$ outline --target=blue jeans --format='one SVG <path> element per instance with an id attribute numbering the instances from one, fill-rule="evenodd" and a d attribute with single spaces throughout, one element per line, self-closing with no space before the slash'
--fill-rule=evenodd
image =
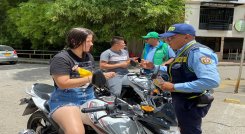
<path id="1" fill-rule="evenodd" d="M 50 110 L 50 112 L 49 116 L 51 116 L 58 108 L 69 105 L 72 106 L 78 106 L 78 107 L 86 102 L 91 99 L 95 98 L 94 93 L 93 87 L 91 86 L 85 89 L 78 88 L 66 89 L 62 90 L 58 88 L 57 87 L 53 93 L 52 93 L 50 98 L 48 102 Z"/>
<path id="2" fill-rule="evenodd" d="M 110 92 L 118 97 L 120 97 L 122 88 L 122 80 L 124 76 L 125 75 L 116 75 L 116 76 L 112 78 L 107 80 L 107 84 L 109 88 Z"/>

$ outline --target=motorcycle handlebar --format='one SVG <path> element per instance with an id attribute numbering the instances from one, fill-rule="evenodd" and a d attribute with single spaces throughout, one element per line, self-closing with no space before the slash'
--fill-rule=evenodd
<path id="1" fill-rule="evenodd" d="M 81 109 L 82 113 L 88 113 L 93 112 L 102 111 L 107 109 L 106 106 L 99 106 L 99 107 L 85 108 Z"/>
<path id="2" fill-rule="evenodd" d="M 81 112 L 84 113 L 96 112 L 101 111 L 105 111 L 103 110 L 110 112 L 116 109 L 122 110 L 123 111 L 127 111 L 129 108 L 128 104 L 120 103 L 116 105 L 112 104 L 109 104 L 111 105 L 106 104 L 103 106 L 93 107 L 89 108 L 85 108 L 81 109 Z"/>
<path id="3" fill-rule="evenodd" d="M 83 113 L 87 113 L 94 112 L 102 111 L 107 110 L 105 111 L 113 110 L 114 109 L 114 105 L 110 105 L 106 104 L 107 105 L 102 106 L 87 108 L 85 108 L 81 109 L 82 114 Z"/>

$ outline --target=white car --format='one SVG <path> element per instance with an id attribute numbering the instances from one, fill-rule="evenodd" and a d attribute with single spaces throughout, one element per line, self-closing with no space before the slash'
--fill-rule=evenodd
<path id="1" fill-rule="evenodd" d="M 17 52 L 11 47 L 9 46 L 4 45 L 0 45 L 0 63 L 5 63 L 9 62 L 11 64 L 16 64 L 18 60 Z"/>

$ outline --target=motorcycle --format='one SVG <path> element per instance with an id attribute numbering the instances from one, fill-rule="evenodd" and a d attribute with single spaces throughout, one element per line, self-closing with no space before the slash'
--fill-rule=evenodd
<path id="1" fill-rule="evenodd" d="M 159 65 L 155 70 L 150 72 L 151 73 L 145 73 L 144 69 L 141 68 L 139 73 L 133 72 L 127 74 L 122 77 L 122 88 L 120 98 L 131 104 L 140 104 L 140 102 L 145 101 L 145 99 L 144 92 L 150 90 L 155 89 L 156 87 L 156 86 L 153 82 L 156 78 L 161 79 L 163 80 L 161 81 L 168 81 L 168 76 L 166 73 L 160 72 L 159 73 L 160 67 Z M 135 67 L 136 65 L 136 63 L 132 61 L 131 60 L 131 65 Z M 167 93 L 166 91 L 165 93 Z"/>
<path id="2" fill-rule="evenodd" d="M 113 133 L 118 134 L 122 133 L 149 134 L 153 133 L 160 134 L 179 134 L 176 117 L 171 103 L 171 95 L 158 89 L 150 90 L 146 90 L 142 92 L 143 101 L 140 102 L 140 104 L 132 105 L 121 99 L 116 97 L 109 96 L 105 92 L 109 92 L 104 85 L 105 81 L 106 81 L 101 71 L 96 71 L 98 73 L 94 72 L 92 82 L 95 87 L 95 92 L 99 94 L 96 99 L 92 99 L 81 106 L 82 112 L 86 113 L 96 128 L 98 133 Z M 20 105 L 27 104 L 26 108 L 23 113 L 23 116 L 31 114 L 28 120 L 27 125 L 27 130 L 33 130 L 39 134 L 59 134 L 63 132 L 55 122 L 48 116 L 49 112 L 49 108 L 47 102 L 49 98 L 51 93 L 54 91 L 54 87 L 50 85 L 39 83 L 35 83 L 32 87 L 30 91 L 25 92 L 32 97 L 21 99 Z M 96 133 L 94 129 L 90 126 L 85 124 L 85 132 L 90 134 L 92 133 Z"/>
<path id="3" fill-rule="evenodd" d="M 138 134 L 180 134 L 179 130 L 177 126 L 177 122 L 176 118 L 172 104 L 172 100 L 169 92 L 165 92 L 158 88 L 154 88 L 156 89 L 145 90 L 142 92 L 143 100 L 138 104 L 132 105 L 122 99 L 116 97 L 108 96 L 102 96 L 97 99 L 90 100 L 82 106 L 82 112 L 87 113 L 89 117 L 99 130 L 103 130 L 99 133 L 111 133 L 116 134 L 125 133 L 129 134 L 133 133 Z"/>

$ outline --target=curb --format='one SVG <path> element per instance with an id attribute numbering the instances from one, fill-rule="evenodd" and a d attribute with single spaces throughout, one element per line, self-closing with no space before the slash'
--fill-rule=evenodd
<path id="1" fill-rule="evenodd" d="M 23 58 L 19 58 L 18 61 L 19 63 L 23 63 L 38 64 L 49 64 L 49 61 L 51 60 L 47 59 L 35 59 Z M 240 66 L 240 63 L 228 62 L 218 62 L 220 63 L 216 66 Z M 243 66 L 245 66 L 245 63 L 243 63 Z M 94 61 L 97 62 L 99 61 Z"/>
<path id="2" fill-rule="evenodd" d="M 37 64 L 49 64 L 49 60 L 45 60 L 33 59 L 25 59 L 19 58 L 18 61 L 18 63 L 24 63 Z"/>
<path id="3" fill-rule="evenodd" d="M 239 104 L 241 103 L 239 99 L 236 99 L 226 98 L 225 97 L 224 102 L 228 103 Z"/>
<path id="4" fill-rule="evenodd" d="M 240 63 L 223 63 L 221 62 L 217 65 L 220 66 L 240 66 Z M 243 65 L 244 66 L 245 66 L 244 62 Z"/>

